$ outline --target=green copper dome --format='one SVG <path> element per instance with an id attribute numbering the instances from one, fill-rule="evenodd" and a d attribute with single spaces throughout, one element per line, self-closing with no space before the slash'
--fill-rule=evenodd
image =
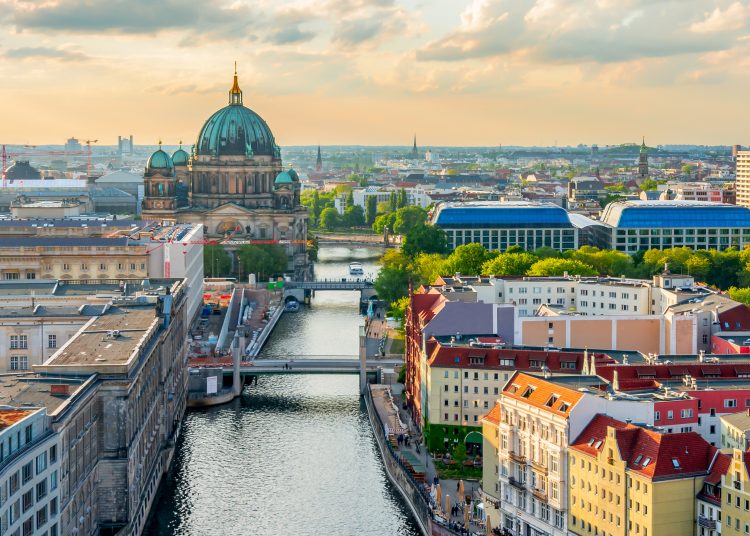
<path id="1" fill-rule="evenodd" d="M 243 99 L 236 72 L 235 73 L 232 87 L 229 92 L 229 105 L 215 112 L 206 122 L 200 132 L 193 150 L 195 155 L 203 155 L 217 157 L 228 155 L 237 155 L 249 157 L 257 155 L 270 156 L 274 158 L 280 158 L 280 149 L 276 144 L 272 133 L 266 122 L 256 113 L 243 105 Z"/>
<path id="2" fill-rule="evenodd" d="M 174 152 L 172 156 L 172 161 L 175 166 L 186 166 L 188 162 L 189 158 L 188 153 L 181 148 L 180 148 Z"/>
<path id="3" fill-rule="evenodd" d="M 167 153 L 161 149 L 157 149 L 149 158 L 146 165 L 147 172 L 159 172 L 166 175 L 170 175 L 174 173 L 174 165 L 172 160 L 168 153 Z"/>
<path id="4" fill-rule="evenodd" d="M 275 179 L 274 184 L 278 186 L 279 185 L 286 184 L 290 184 L 294 181 L 293 180 L 290 174 L 286 171 L 283 171 L 279 173 Z"/>

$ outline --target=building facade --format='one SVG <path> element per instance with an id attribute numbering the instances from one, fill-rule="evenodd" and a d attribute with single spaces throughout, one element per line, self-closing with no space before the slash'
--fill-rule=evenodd
<path id="1" fill-rule="evenodd" d="M 736 195 L 736 201 L 739 206 L 750 207 L 750 151 L 743 151 L 739 150 L 736 154 L 736 169 L 735 173 Z"/>

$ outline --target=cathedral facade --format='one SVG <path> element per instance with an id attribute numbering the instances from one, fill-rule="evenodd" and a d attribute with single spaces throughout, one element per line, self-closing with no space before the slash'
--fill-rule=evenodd
<path id="1" fill-rule="evenodd" d="M 144 175 L 144 196 L 142 217 L 146 219 L 173 220 L 179 223 L 203 223 L 206 238 L 227 241 L 226 248 L 233 252 L 243 243 L 275 243 L 285 246 L 289 258 L 288 271 L 294 273 L 295 279 L 306 278 L 310 272 L 306 246 L 308 219 L 307 208 L 300 204 L 300 184 L 298 174 L 291 168 L 283 169 L 280 150 L 268 125 L 260 116 L 243 104 L 243 96 L 235 73 L 228 104 L 213 114 L 204 124 L 190 153 L 180 148 L 171 156 L 160 148 L 148 160 Z"/>

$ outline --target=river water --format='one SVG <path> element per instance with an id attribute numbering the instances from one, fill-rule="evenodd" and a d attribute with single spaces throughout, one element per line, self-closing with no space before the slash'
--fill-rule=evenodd
<path id="1" fill-rule="evenodd" d="M 147 535 L 251 535 L 264 536 L 286 535 L 325 536 L 330 535 L 415 536 L 419 533 L 405 506 L 385 475 L 364 407 L 359 400 L 357 375 L 264 376 L 256 386 L 246 388 L 243 396 L 228 405 L 187 413 L 173 465 L 155 504 Z M 283 316 L 259 358 L 316 356 L 316 358 L 358 355 L 358 327 L 363 321 L 358 312 L 358 292 L 319 292 L 311 306 Z M 366 248 L 322 247 L 316 267 L 317 278 L 347 277 L 349 261 L 361 261 L 366 274 L 376 272 L 379 250 Z"/>

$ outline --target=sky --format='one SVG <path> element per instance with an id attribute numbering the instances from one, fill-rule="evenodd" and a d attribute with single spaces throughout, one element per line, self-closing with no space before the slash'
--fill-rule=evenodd
<path id="1" fill-rule="evenodd" d="M 206 118 L 226 103 L 236 60 L 245 103 L 268 122 L 279 145 L 409 145 L 415 133 L 420 146 L 570 145 L 639 142 L 643 135 L 649 143 L 750 144 L 750 0 L 0 0 L 0 143 L 62 143 L 70 136 L 114 144 L 118 135 L 134 135 L 136 144 L 193 142 Z"/>

